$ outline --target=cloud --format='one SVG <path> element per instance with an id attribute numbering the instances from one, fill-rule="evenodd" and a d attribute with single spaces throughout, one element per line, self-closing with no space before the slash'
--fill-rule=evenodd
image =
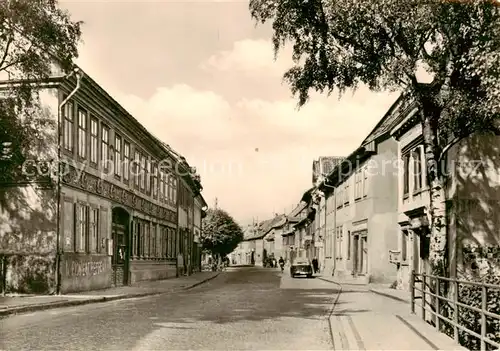
<path id="1" fill-rule="evenodd" d="M 285 48 L 283 52 L 280 52 L 275 61 L 274 56 L 273 44 L 269 41 L 260 39 L 258 40 L 246 39 L 234 42 L 233 47 L 229 50 L 222 51 L 209 57 L 206 61 L 201 64 L 201 68 L 207 70 L 214 69 L 223 72 L 236 72 L 243 73 L 247 75 L 269 75 L 281 77 L 287 69 L 293 66 L 291 59 L 291 52 Z"/>
<path id="2" fill-rule="evenodd" d="M 297 111 L 295 99 L 273 101 L 262 99 L 242 99 L 232 104 L 215 92 L 199 90 L 183 84 L 157 88 L 155 93 L 146 99 L 127 94 L 118 94 L 117 100 L 155 135 L 185 156 L 190 163 L 198 169 L 205 189 L 204 193 L 209 202 L 217 195 L 221 206 L 225 205 L 235 217 L 240 219 L 247 215 L 251 206 L 258 208 L 266 207 L 269 212 L 284 201 L 288 204 L 297 202 L 303 190 L 310 185 L 312 160 L 319 156 L 346 155 L 354 150 L 388 109 L 395 99 L 395 95 L 379 94 L 369 94 L 367 89 L 361 89 L 355 96 L 347 96 L 340 101 L 334 97 L 314 95 L 310 103 Z"/>

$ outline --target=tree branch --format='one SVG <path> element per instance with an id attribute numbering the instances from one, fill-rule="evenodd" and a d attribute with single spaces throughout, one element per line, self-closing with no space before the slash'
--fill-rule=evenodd
<path id="1" fill-rule="evenodd" d="M 19 59 L 8 63 L 8 64 L 3 67 L 2 68 L 0 64 L 0 71 L 4 71 L 11 67 L 24 61 L 23 59 Z M 33 45 L 32 43 L 28 49 L 27 49 L 25 54 L 29 52 L 32 49 Z"/>
<path id="2" fill-rule="evenodd" d="M 0 71 L 4 70 L 3 66 L 7 57 L 9 52 L 10 46 L 13 40 L 13 36 L 11 35 L 10 35 L 8 40 L 6 44 L 6 47 L 2 58 L 0 61 Z"/>
<path id="3" fill-rule="evenodd" d="M 455 145 L 466 137 L 466 135 L 461 135 L 453 138 L 447 145 L 442 148 L 439 156 L 437 162 L 439 163 L 443 158 L 448 151 Z"/>

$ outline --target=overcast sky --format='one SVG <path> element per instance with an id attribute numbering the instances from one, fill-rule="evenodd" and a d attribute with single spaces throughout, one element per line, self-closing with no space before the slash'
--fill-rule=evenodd
<path id="1" fill-rule="evenodd" d="M 272 32 L 269 26 L 256 27 L 249 14 L 247 2 L 185 1 L 146 1 L 112 0 L 86 1 L 60 0 L 62 6 L 71 12 L 73 20 L 84 20 L 83 37 L 78 64 L 95 80 L 153 133 L 185 156 L 189 163 L 197 168 L 201 176 L 205 200 L 212 207 L 216 196 L 219 204 L 241 222 L 246 223 L 257 217 L 261 220 L 291 208 L 312 184 L 312 160 L 320 156 L 345 156 L 354 150 L 397 98 L 396 94 L 371 93 L 364 89 L 341 98 L 313 95 L 311 101 L 299 111 L 288 87 L 282 83 L 282 75 L 291 65 L 290 52 L 283 52 L 275 62 L 270 41 Z"/>

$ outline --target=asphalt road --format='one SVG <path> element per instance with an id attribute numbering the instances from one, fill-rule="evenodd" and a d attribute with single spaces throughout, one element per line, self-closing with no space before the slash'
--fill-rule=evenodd
<path id="1" fill-rule="evenodd" d="M 332 350 L 332 340 L 327 318 L 337 293 L 335 285 L 318 279 L 293 279 L 272 269 L 240 268 L 228 270 L 212 281 L 185 292 L 144 298 L 57 309 L 10 317 L 0 320 L 0 350 Z"/>

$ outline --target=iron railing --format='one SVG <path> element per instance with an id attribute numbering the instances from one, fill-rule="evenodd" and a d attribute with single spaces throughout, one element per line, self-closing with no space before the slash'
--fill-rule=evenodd
<path id="1" fill-rule="evenodd" d="M 500 347 L 499 343 L 487 337 L 487 318 L 491 318 L 500 320 L 500 314 L 494 313 L 488 311 L 488 290 L 496 290 L 500 291 L 500 285 L 496 285 L 455 279 L 442 277 L 426 274 L 416 273 L 412 270 L 410 281 L 411 312 L 415 315 L 415 306 L 421 307 L 421 316 L 426 322 L 426 312 L 430 313 L 436 329 L 440 332 L 443 330 L 442 321 L 446 322 L 453 330 L 453 337 L 456 343 L 460 344 L 459 330 L 479 339 L 481 351 L 487 350 L 487 344 L 498 350 Z M 459 295 L 460 285 L 470 286 L 481 290 L 481 308 L 474 307 L 459 301 Z M 464 309 L 478 313 L 481 317 L 476 323 L 480 323 L 481 329 L 480 334 L 466 327 L 459 322 L 459 308 Z M 452 311 L 451 315 L 452 319 L 442 313 L 446 309 L 443 307 L 449 307 Z M 420 304 L 416 303 L 417 298 L 422 302 Z M 418 297 L 415 293 L 416 291 L 421 292 Z"/>

